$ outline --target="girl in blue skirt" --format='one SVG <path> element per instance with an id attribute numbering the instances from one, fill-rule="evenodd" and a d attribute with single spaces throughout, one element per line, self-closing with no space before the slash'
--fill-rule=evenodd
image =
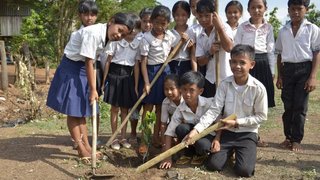
<path id="1" fill-rule="evenodd" d="M 166 75 L 170 74 L 170 70 L 169 66 L 166 67 L 152 88 L 150 88 L 150 83 L 167 58 L 169 54 L 175 40 L 174 36 L 171 32 L 167 30 L 170 20 L 171 13 L 169 8 L 162 5 L 155 7 L 151 15 L 151 20 L 153 27 L 151 31 L 145 33 L 140 46 L 141 56 L 141 70 L 143 78 L 144 86 L 143 90 L 148 94 L 142 102 L 144 103 L 143 110 L 142 120 L 143 122 L 147 111 L 151 112 L 154 104 L 156 107 L 156 123 L 154 127 L 153 144 L 157 146 L 161 145 L 161 142 L 159 134 L 160 130 L 161 104 L 165 97 L 163 90 L 163 85 L 164 79 Z"/>
<path id="2" fill-rule="evenodd" d="M 77 144 L 77 148 L 79 156 L 85 163 L 90 162 L 91 151 L 91 147 L 88 141 L 86 123 L 85 117 L 92 116 L 92 103 L 98 100 L 98 96 L 93 65 L 95 60 L 106 45 L 108 41 L 120 40 L 127 34 L 131 32 L 134 26 L 133 22 L 128 14 L 120 13 L 116 13 L 111 19 L 109 23 L 105 24 L 96 24 L 81 29 L 72 35 L 64 51 L 64 55 L 61 62 L 56 71 L 48 93 L 47 106 L 63 114 L 67 114 L 67 125 L 71 136 Z"/>

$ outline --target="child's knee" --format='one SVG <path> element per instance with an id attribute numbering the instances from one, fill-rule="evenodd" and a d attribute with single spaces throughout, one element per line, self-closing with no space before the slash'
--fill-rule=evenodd
<path id="1" fill-rule="evenodd" d="M 207 170 L 212 171 L 222 171 L 223 169 L 224 164 L 223 166 L 223 164 L 219 163 L 209 156 L 206 162 L 205 163 L 205 168 L 206 166 Z"/>
<path id="2" fill-rule="evenodd" d="M 234 167 L 234 170 L 237 175 L 243 177 L 250 177 L 254 175 L 254 168 L 251 168 L 245 165 L 237 165 L 237 163 Z"/>

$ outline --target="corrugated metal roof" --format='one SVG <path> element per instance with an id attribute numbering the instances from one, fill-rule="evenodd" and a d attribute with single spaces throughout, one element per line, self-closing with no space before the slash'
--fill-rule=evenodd
<path id="1" fill-rule="evenodd" d="M 14 2 L 0 1 L 0 16 L 29 16 L 31 14 L 30 9 L 26 4 L 19 2 Z"/>

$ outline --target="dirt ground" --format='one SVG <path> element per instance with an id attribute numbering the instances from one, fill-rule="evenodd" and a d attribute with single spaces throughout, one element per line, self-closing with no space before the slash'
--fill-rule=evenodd
<path id="1" fill-rule="evenodd" d="M 48 85 L 43 84 L 44 76 L 44 70 L 37 70 L 37 79 L 40 84 L 37 85 L 36 92 L 41 108 L 40 119 L 22 125 L 28 117 L 28 111 L 30 108 L 26 102 L 20 90 L 11 85 L 7 93 L 0 91 L 0 135 L 0 180 L 11 179 L 85 179 L 85 174 L 91 171 L 91 167 L 82 164 L 77 161 L 77 152 L 72 150 L 70 137 L 66 127 L 65 118 L 49 109 L 45 106 L 45 100 L 47 95 Z M 295 153 L 289 150 L 280 148 L 279 143 L 284 140 L 281 118 L 282 105 L 278 98 L 277 107 L 271 110 L 274 115 L 269 116 L 268 123 L 263 125 L 260 129 L 260 135 L 269 145 L 268 147 L 258 148 L 257 161 L 254 179 L 320 179 L 320 123 L 319 118 L 320 112 L 313 110 L 309 113 L 305 128 L 305 137 L 302 143 L 304 151 L 300 153 Z M 136 173 L 135 171 L 138 166 L 142 164 L 142 158 L 136 154 L 137 143 L 130 149 L 122 149 L 118 151 L 107 149 L 105 159 L 99 164 L 98 173 L 111 173 L 114 175 L 113 179 L 166 179 L 168 170 L 161 170 L 155 167 L 149 169 L 142 173 Z M 168 174 L 179 175 L 170 179 L 243 179 L 234 175 L 232 168 L 232 163 L 228 163 L 224 171 L 219 173 L 206 171 L 203 166 L 197 167 L 188 165 L 181 167 L 174 166 Z M 309 98 L 319 103 L 319 89 Z M 110 134 L 101 130 L 102 132 L 99 139 L 107 140 Z M 154 157 L 161 150 L 152 148 L 150 157 Z M 52 126 L 50 130 L 46 127 L 41 126 L 45 124 L 47 126 Z M 8 71 L 12 74 L 13 70 Z"/>

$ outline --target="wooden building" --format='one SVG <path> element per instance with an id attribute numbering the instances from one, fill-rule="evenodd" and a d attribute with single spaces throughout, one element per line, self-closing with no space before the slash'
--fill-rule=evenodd
<path id="1" fill-rule="evenodd" d="M 22 25 L 22 21 L 23 17 L 28 16 L 31 14 L 31 10 L 26 1 L 22 0 L 0 0 L 0 40 L 2 36 L 3 37 L 9 37 L 13 36 L 18 35 L 20 34 L 20 30 Z"/>

